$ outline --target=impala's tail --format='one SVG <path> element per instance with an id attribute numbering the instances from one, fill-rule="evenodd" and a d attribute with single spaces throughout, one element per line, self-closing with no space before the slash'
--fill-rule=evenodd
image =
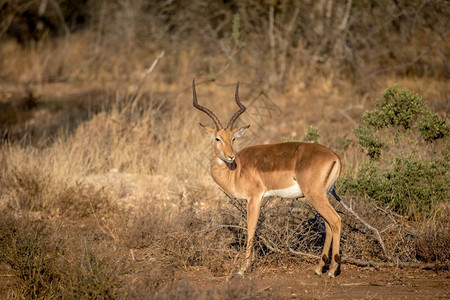
<path id="1" fill-rule="evenodd" d="M 326 182 L 328 182 L 328 193 L 331 193 L 337 201 L 341 202 L 341 198 L 337 195 L 335 188 L 335 183 L 341 172 L 341 163 L 339 158 L 337 158 L 333 163 L 329 171 L 328 175 L 326 179 Z"/>
<path id="2" fill-rule="evenodd" d="M 334 196 L 337 201 L 341 202 L 341 198 L 337 195 L 335 188 L 335 186 L 334 183 L 329 192 Z"/>

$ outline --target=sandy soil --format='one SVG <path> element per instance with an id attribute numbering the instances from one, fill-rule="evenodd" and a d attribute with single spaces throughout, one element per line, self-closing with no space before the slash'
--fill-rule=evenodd
<path id="1" fill-rule="evenodd" d="M 313 273 L 313 264 L 303 264 L 296 266 L 283 266 L 268 268 L 258 268 L 246 276 L 257 284 L 252 298 L 256 298 L 260 295 L 272 295 L 276 298 L 289 299 L 450 299 L 450 272 L 433 270 L 389 268 L 378 269 L 357 267 L 352 265 L 341 265 L 341 275 L 331 279 L 324 276 L 318 276 Z M 204 291 L 209 290 L 233 283 L 239 284 L 240 278 L 234 278 L 230 281 L 225 277 L 215 277 L 204 267 L 179 270 L 176 275 L 178 280 L 189 280 Z M 15 283 L 15 279 L 10 268 L 5 265 L 0 265 L 0 297 L 8 296 L 8 290 L 12 288 Z"/>
<path id="2" fill-rule="evenodd" d="M 293 267 L 279 267 L 268 269 L 258 269 L 246 276 L 258 282 L 256 294 L 269 291 L 274 295 L 278 295 L 284 299 L 450 299 L 450 272 L 416 269 L 384 268 L 383 269 L 363 268 L 350 265 L 342 265 L 340 275 L 332 279 L 328 278 L 324 275 L 320 277 L 314 274 L 314 267 L 311 263 Z M 188 277 L 200 286 L 210 289 L 213 284 L 219 286 L 226 282 L 226 278 L 215 278 L 202 268 L 182 271 L 179 277 Z"/>

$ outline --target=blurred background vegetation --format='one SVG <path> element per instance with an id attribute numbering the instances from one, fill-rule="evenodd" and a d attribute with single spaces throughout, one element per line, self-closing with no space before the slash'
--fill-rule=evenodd
<path id="1" fill-rule="evenodd" d="M 242 78 L 250 78 L 260 84 L 282 88 L 300 83 L 311 85 L 319 76 L 328 78 L 333 81 L 348 80 L 364 88 L 379 75 L 390 74 L 444 78 L 448 76 L 449 30 L 450 8 L 447 1 L 352 0 L 340 1 L 325 0 L 315 1 L 168 1 L 132 0 L 97 1 L 92 0 L 74 1 L 50 0 L 3 0 L 0 5 L 0 34 L 3 42 L 13 38 L 23 47 L 37 47 L 40 42 L 63 38 L 66 44 L 72 35 L 81 35 L 86 46 L 84 55 L 88 58 L 88 65 L 77 66 L 87 68 L 94 78 L 102 77 L 99 68 L 108 63 L 124 71 L 125 78 L 135 67 L 134 60 L 150 60 L 152 55 L 164 49 L 173 62 L 167 66 L 165 80 L 169 82 L 193 73 L 204 76 L 215 77 L 222 72 L 229 71 L 240 74 Z M 77 77 L 73 72 L 84 73 L 67 64 L 74 63 L 66 57 L 71 51 L 67 48 L 53 64 L 55 69 L 40 80 L 52 81 L 62 77 Z M 179 60 L 193 51 L 197 54 L 189 60 L 187 68 L 180 65 Z M 124 53 L 129 59 L 117 61 L 113 59 L 116 53 Z M 11 79 L 10 75 L 2 65 L 2 78 Z"/>

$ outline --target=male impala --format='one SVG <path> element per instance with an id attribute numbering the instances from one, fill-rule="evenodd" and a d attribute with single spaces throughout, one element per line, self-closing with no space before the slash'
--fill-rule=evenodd
<path id="1" fill-rule="evenodd" d="M 195 86 L 195 81 L 193 81 L 193 106 L 206 113 L 215 122 L 215 129 L 201 124 L 202 128 L 213 138 L 211 165 L 211 175 L 215 182 L 231 197 L 247 200 L 247 226 L 248 234 L 245 261 L 237 274 L 243 275 L 251 264 L 253 248 L 253 240 L 259 214 L 262 197 L 275 196 L 286 198 L 296 198 L 304 196 L 321 215 L 325 219 L 326 231 L 326 237 L 321 257 L 315 271 L 318 275 L 322 274 L 322 270 L 328 259 L 331 242 L 333 242 L 332 255 L 328 276 L 335 277 L 340 262 L 339 249 L 341 226 L 341 219 L 329 202 L 327 196 L 327 192 L 331 192 L 340 201 L 334 190 L 334 184 L 341 172 L 341 163 L 339 157 L 330 149 L 322 145 L 314 143 L 290 142 L 274 144 L 249 146 L 236 153 L 233 149 L 233 143 L 235 139 L 243 135 L 250 125 L 233 130 L 233 125 L 238 118 L 246 109 L 239 99 L 239 81 L 236 87 L 235 100 L 240 109 L 232 117 L 225 129 L 214 113 L 205 107 L 198 104 Z"/>

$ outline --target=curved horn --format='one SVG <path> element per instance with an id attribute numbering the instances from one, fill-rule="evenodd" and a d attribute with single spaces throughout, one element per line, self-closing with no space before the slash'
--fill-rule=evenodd
<path id="1" fill-rule="evenodd" d="M 195 79 L 193 79 L 193 103 L 194 107 L 206 113 L 214 122 L 217 130 L 222 129 L 223 127 L 221 123 L 215 114 L 211 111 L 205 107 L 202 106 L 198 104 L 197 100 L 197 96 L 195 86 Z"/>
<path id="2" fill-rule="evenodd" d="M 239 82 L 238 80 L 236 87 L 235 98 L 236 102 L 239 107 L 239 109 L 232 117 L 229 122 L 227 126 L 227 129 L 232 129 L 234 123 L 241 114 L 245 112 L 246 108 L 240 101 L 239 98 Z"/>

